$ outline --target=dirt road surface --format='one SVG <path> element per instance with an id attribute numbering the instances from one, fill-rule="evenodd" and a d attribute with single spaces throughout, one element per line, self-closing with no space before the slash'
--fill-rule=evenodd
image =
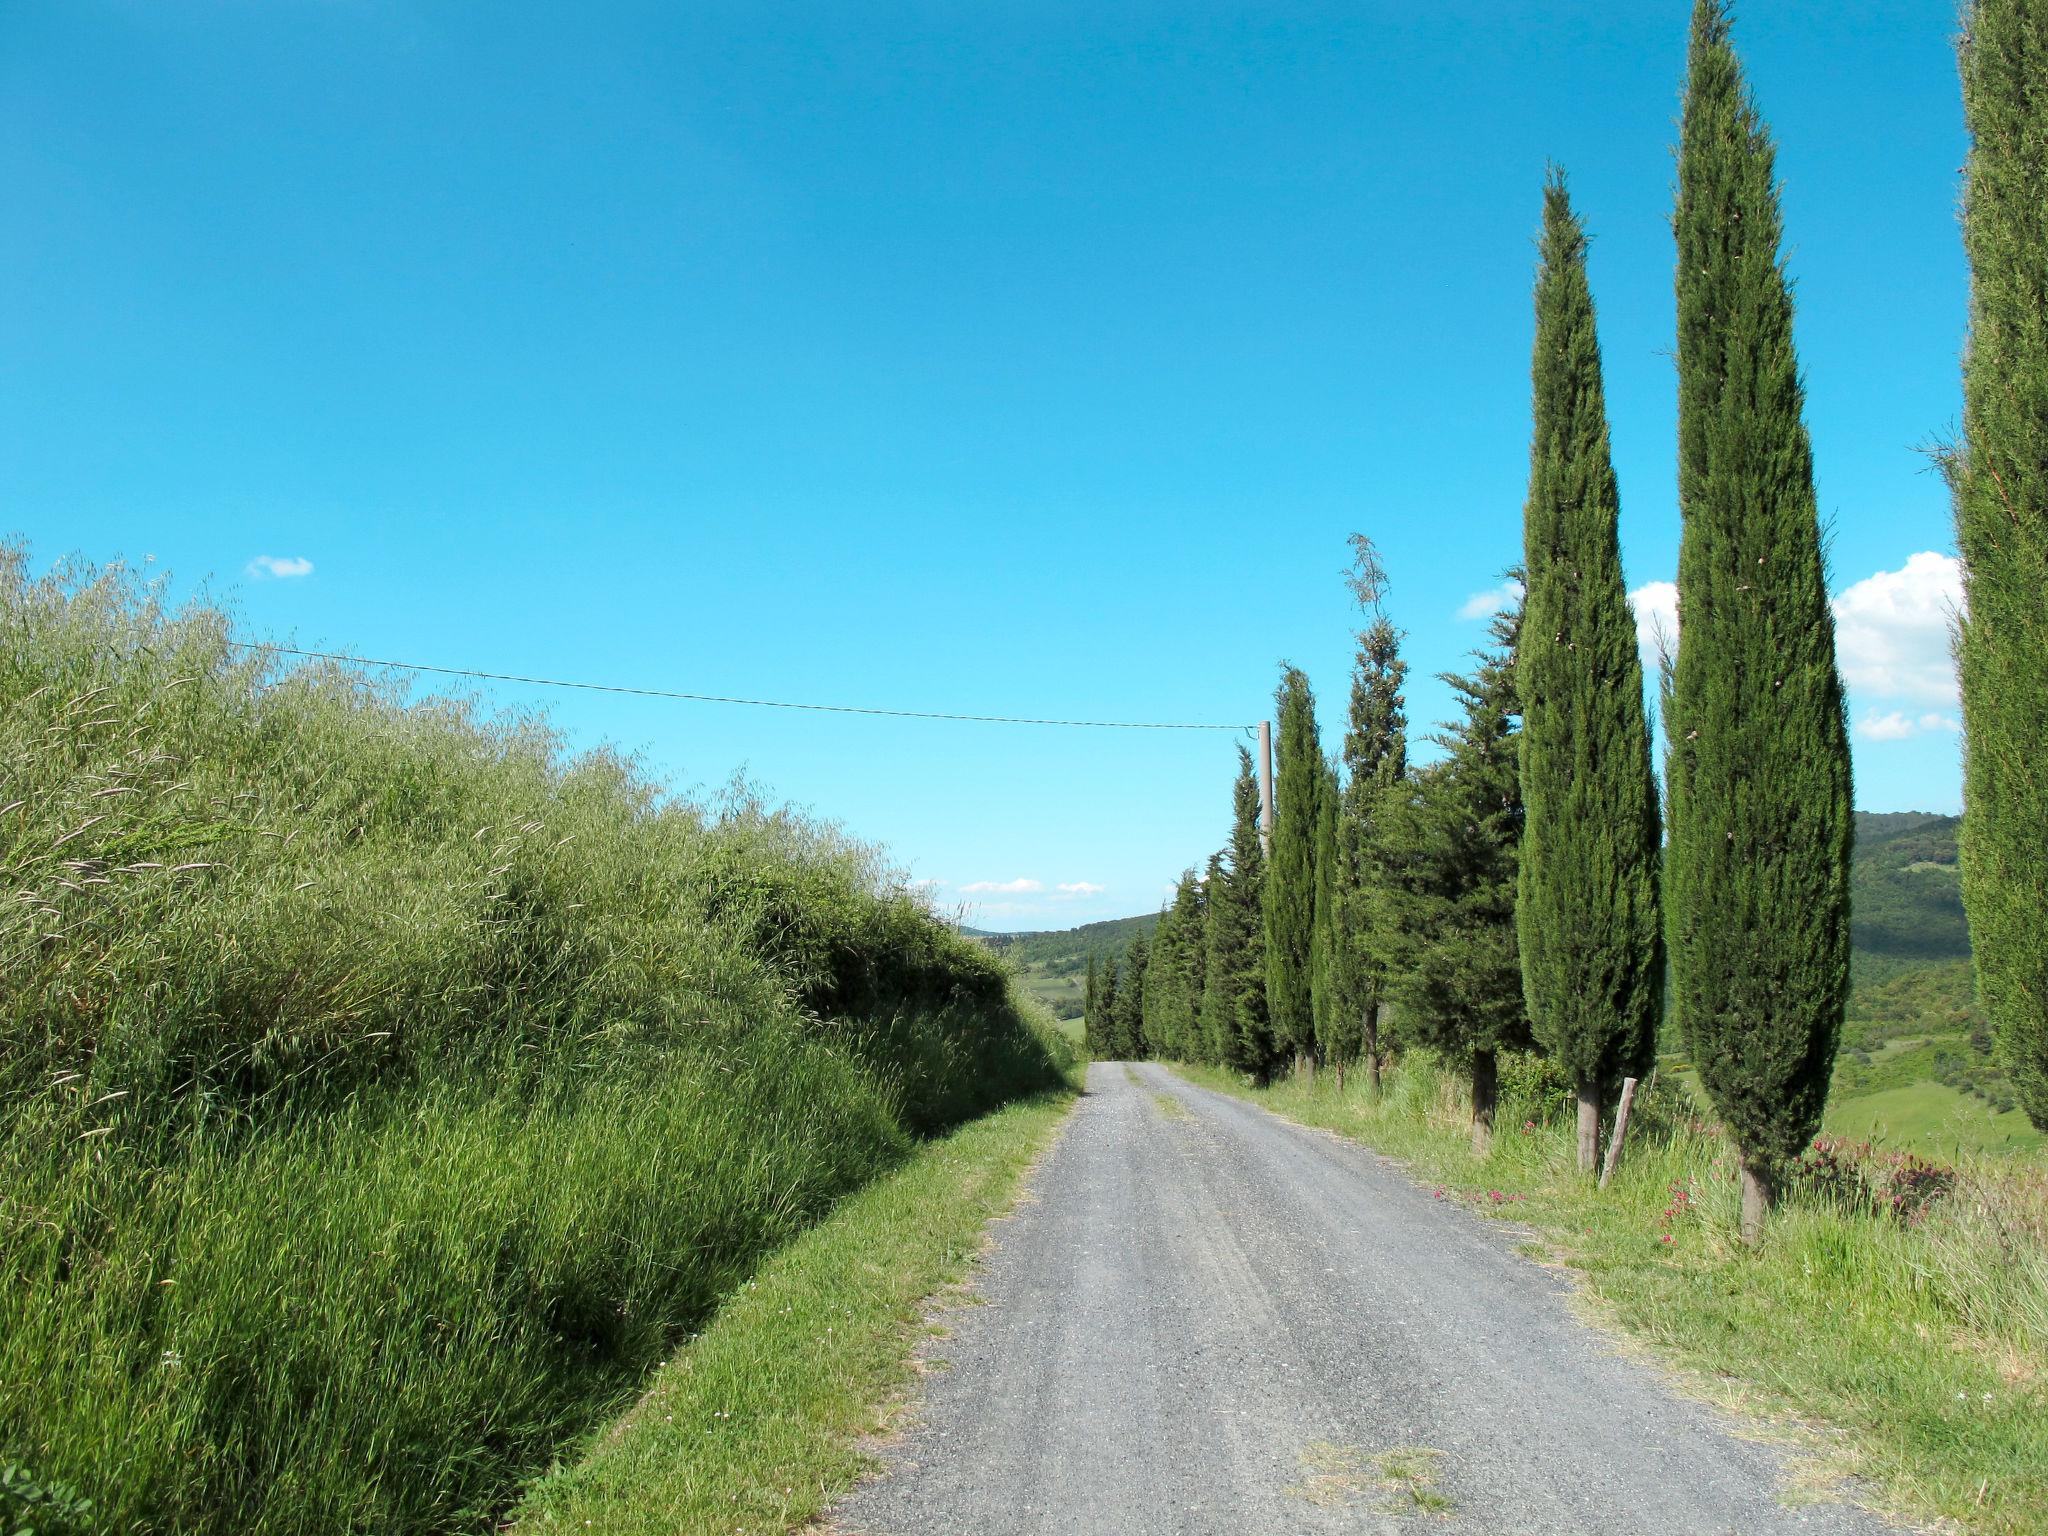
<path id="1" fill-rule="evenodd" d="M 1879 1533 L 1895 1529 L 1845 1505 L 1800 1498 L 1792 1453 L 1739 1435 L 1734 1420 L 1683 1396 L 1571 1313 L 1565 1280 L 1516 1253 L 1513 1230 L 1438 1201 L 1374 1153 L 1185 1082 L 1160 1066 L 1096 1063 L 1075 1114 L 1016 1215 L 1002 1224 L 979 1287 L 986 1304 L 950 1310 L 911 1429 L 885 1452 L 888 1468 L 837 1509 L 833 1528 L 850 1536 L 1106 1536 L 1352 1532 L 1698 1536 Z"/>

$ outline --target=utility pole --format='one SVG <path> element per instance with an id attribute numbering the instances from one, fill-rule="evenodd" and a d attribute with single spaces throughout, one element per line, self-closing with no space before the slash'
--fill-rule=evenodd
<path id="1" fill-rule="evenodd" d="M 1258 726 L 1260 808 L 1259 827 L 1262 854 L 1270 859 L 1272 833 L 1274 818 L 1274 794 L 1271 723 L 1262 720 Z"/>

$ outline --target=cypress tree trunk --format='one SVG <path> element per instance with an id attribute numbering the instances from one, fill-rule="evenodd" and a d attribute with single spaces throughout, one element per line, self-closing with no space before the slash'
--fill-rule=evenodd
<path id="1" fill-rule="evenodd" d="M 1324 765 L 1315 721 L 1313 696 L 1305 673 L 1287 666 L 1277 697 L 1279 731 L 1275 818 L 1264 896 L 1266 999 L 1275 1052 L 1282 1059 L 1291 1057 L 1299 1074 L 1314 1043 L 1312 967 L 1316 869 L 1315 846 Z"/>
<path id="2" fill-rule="evenodd" d="M 1581 1077 L 1577 1082 L 1577 1160 L 1580 1173 L 1595 1173 L 1599 1161 L 1602 1090 L 1598 1078 Z"/>
<path id="3" fill-rule="evenodd" d="M 1578 1167 L 1588 1177 L 1597 1170 L 1599 1110 L 1603 1085 L 1640 1067 L 1652 1053 L 1664 996 L 1657 885 L 1661 838 L 1636 630 L 1621 566 L 1618 533 L 1619 500 L 1611 458 L 1594 308 L 1585 267 L 1586 239 L 1558 172 L 1545 187 L 1532 380 L 1534 426 L 1525 528 L 1525 612 L 1515 665 L 1522 712 L 1521 767 L 1525 809 L 1517 918 L 1524 989 L 1534 1036 L 1577 1084 L 1580 1104 Z"/>
<path id="4" fill-rule="evenodd" d="M 1761 1240 L 1768 1215 L 1775 1203 L 1777 1194 L 1775 1175 L 1771 1168 L 1761 1165 L 1753 1165 L 1745 1158 L 1740 1167 L 1741 1212 L 1740 1217 L 1740 1233 L 1744 1242 L 1754 1244 Z"/>
<path id="5" fill-rule="evenodd" d="M 1472 1150 L 1475 1157 L 1483 1158 L 1489 1153 L 1493 1142 L 1498 1098 L 1498 1065 L 1496 1052 L 1490 1048 L 1475 1050 L 1471 1059 L 1470 1080 L 1472 1107 Z"/>
<path id="6" fill-rule="evenodd" d="M 1680 641 L 1667 696 L 1670 810 L 1668 928 L 1674 998 L 1702 1083 L 1754 1174 L 1759 1208 L 1769 1205 L 1779 1170 L 1803 1150 L 1820 1123 L 1843 1017 L 1849 962 L 1848 878 L 1852 831 L 1850 759 L 1793 335 L 1791 295 L 1778 257 L 1781 231 L 1770 140 L 1742 81 L 1722 0 L 1697 0 L 1678 168 L 1677 263 L 1681 544 L 1679 568 Z"/>
<path id="7" fill-rule="evenodd" d="M 1383 1031 L 1384 1004 L 1377 1004 L 1368 1010 L 1366 1028 L 1367 1034 L 1365 1050 L 1369 1089 L 1374 1098 L 1378 1098 L 1382 1085 L 1382 1057 L 1381 1042 Z"/>
<path id="8" fill-rule="evenodd" d="M 1968 613 L 1959 626 L 1958 655 L 1965 726 L 1965 813 L 1961 831 L 1962 877 L 1980 998 L 1995 1031 L 1998 1056 L 2032 1122 L 2048 1130 L 2048 841 L 2048 453 L 2048 7 L 2035 0 L 1977 0 L 1968 13 L 1961 48 L 1964 109 L 1971 136 L 1962 227 L 1972 270 L 1970 339 L 1965 365 L 1964 444 L 1950 462 Z"/>

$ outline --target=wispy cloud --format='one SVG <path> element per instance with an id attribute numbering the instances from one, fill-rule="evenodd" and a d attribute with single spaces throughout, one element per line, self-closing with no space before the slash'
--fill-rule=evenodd
<path id="1" fill-rule="evenodd" d="M 1485 619 L 1512 606 L 1523 594 L 1523 585 L 1517 581 L 1507 581 L 1496 587 L 1471 595 L 1457 611 L 1457 618 L 1462 621 Z"/>
<path id="2" fill-rule="evenodd" d="M 1887 742 L 1905 740 L 1920 734 L 1957 733 L 1960 729 L 1960 721 L 1953 716 L 1936 712 L 1924 713 L 1916 717 L 1898 709 L 1879 714 L 1866 715 L 1855 724 L 1855 734 L 1871 742 Z"/>
<path id="3" fill-rule="evenodd" d="M 1106 886 L 1084 880 L 1080 881 L 1059 883 L 1056 888 L 1058 895 L 1071 899 L 1085 899 L 1100 895 L 1105 891 Z"/>
<path id="4" fill-rule="evenodd" d="M 962 885 L 959 889 L 963 894 L 978 895 L 1011 895 L 1044 893 L 1045 887 L 1041 881 L 1021 877 L 1017 879 L 1002 882 L 985 880 Z"/>
<path id="5" fill-rule="evenodd" d="M 314 573 L 314 563 L 304 556 L 278 557 L 265 554 L 257 556 L 248 563 L 246 570 L 249 576 L 256 579 L 287 579 L 304 577 Z"/>

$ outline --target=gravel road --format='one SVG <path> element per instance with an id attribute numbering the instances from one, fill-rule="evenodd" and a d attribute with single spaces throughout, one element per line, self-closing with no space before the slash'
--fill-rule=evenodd
<path id="1" fill-rule="evenodd" d="M 884 1453 L 888 1466 L 835 1511 L 834 1529 L 850 1536 L 1121 1536 L 1126 1533 L 1460 1532 L 1760 1536 L 1764 1533 L 1878 1533 L 1895 1529 L 1838 1503 L 1786 1505 L 1787 1453 L 1734 1435 L 1732 1420 L 1671 1392 L 1652 1369 L 1626 1360 L 1569 1312 L 1563 1280 L 1513 1252 L 1514 1233 L 1434 1199 L 1373 1153 L 1190 1084 L 1155 1065 L 1095 1064 L 1076 1112 L 1016 1215 L 1001 1225 L 980 1286 L 986 1305 L 950 1311 L 912 1428 Z"/>

